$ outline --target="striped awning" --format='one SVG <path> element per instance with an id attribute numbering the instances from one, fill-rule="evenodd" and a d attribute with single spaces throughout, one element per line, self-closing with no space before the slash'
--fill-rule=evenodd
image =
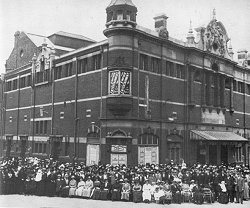
<path id="1" fill-rule="evenodd" d="M 245 142 L 249 141 L 247 139 L 232 132 L 222 131 L 207 131 L 191 130 L 190 133 L 190 139 L 193 140 L 197 140 L 220 141 L 228 141 Z"/>

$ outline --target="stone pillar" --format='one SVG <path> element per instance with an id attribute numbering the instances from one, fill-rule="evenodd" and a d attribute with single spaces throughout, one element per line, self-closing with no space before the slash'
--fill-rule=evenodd
<path id="1" fill-rule="evenodd" d="M 224 92 L 225 94 L 225 76 L 224 75 L 220 75 L 220 97 L 219 95 L 220 101 L 220 107 L 223 108 L 225 107 L 224 98 L 225 100 Z"/>
<path id="2" fill-rule="evenodd" d="M 233 94 L 233 78 L 231 78 L 230 83 L 231 81 L 230 86 L 230 111 L 234 111 L 234 105 L 233 98 L 234 100 L 233 96 L 234 92 Z"/>
<path id="3" fill-rule="evenodd" d="M 189 93 L 190 91 L 189 96 L 189 104 L 194 104 L 195 102 L 195 93 L 194 78 L 194 74 L 195 72 L 192 67 L 189 67 L 190 70 L 189 71 L 190 75 L 189 73 L 190 78 L 189 81 L 190 79 L 189 86 L 190 88 Z"/>

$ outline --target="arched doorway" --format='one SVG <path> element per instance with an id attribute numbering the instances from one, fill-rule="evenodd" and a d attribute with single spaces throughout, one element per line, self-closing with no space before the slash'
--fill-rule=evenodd
<path id="1" fill-rule="evenodd" d="M 132 137 L 127 135 L 126 132 L 120 129 L 118 129 L 111 133 L 111 135 L 106 137 L 108 145 L 109 145 L 110 159 L 110 164 L 113 165 L 126 165 L 131 163 L 131 161 L 128 161 L 128 152 L 132 151 L 131 150 Z"/>

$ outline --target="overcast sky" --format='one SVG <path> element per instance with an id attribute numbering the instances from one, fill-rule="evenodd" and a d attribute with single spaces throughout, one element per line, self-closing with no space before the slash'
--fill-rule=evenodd
<path id="1" fill-rule="evenodd" d="M 98 41 L 105 39 L 103 32 L 105 28 L 106 14 L 105 10 L 111 0 L 0 0 L 0 72 L 3 72 L 5 69 L 4 65 L 14 46 L 14 34 L 17 30 L 47 36 L 59 31 L 64 31 L 83 35 Z M 232 41 L 232 45 L 235 52 L 240 49 L 244 48 L 250 51 L 250 0 L 132 0 L 137 7 L 138 11 L 137 16 L 137 23 L 142 26 L 152 29 L 154 28 L 154 22 L 153 17 L 159 13 L 165 13 L 169 17 L 168 22 L 168 30 L 171 37 L 184 40 L 188 31 L 190 19 L 194 28 L 202 25 L 206 26 L 212 17 L 212 9 L 216 8 L 216 19 L 224 24 L 228 34 Z"/>

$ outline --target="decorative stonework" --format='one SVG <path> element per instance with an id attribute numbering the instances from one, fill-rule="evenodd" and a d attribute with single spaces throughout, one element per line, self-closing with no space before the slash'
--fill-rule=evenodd
<path id="1" fill-rule="evenodd" d="M 215 19 L 211 20 L 206 29 L 205 34 L 205 42 L 206 50 L 212 53 L 223 56 L 224 57 L 227 50 L 227 43 L 229 40 L 225 29 L 221 22 L 219 22 Z"/>

